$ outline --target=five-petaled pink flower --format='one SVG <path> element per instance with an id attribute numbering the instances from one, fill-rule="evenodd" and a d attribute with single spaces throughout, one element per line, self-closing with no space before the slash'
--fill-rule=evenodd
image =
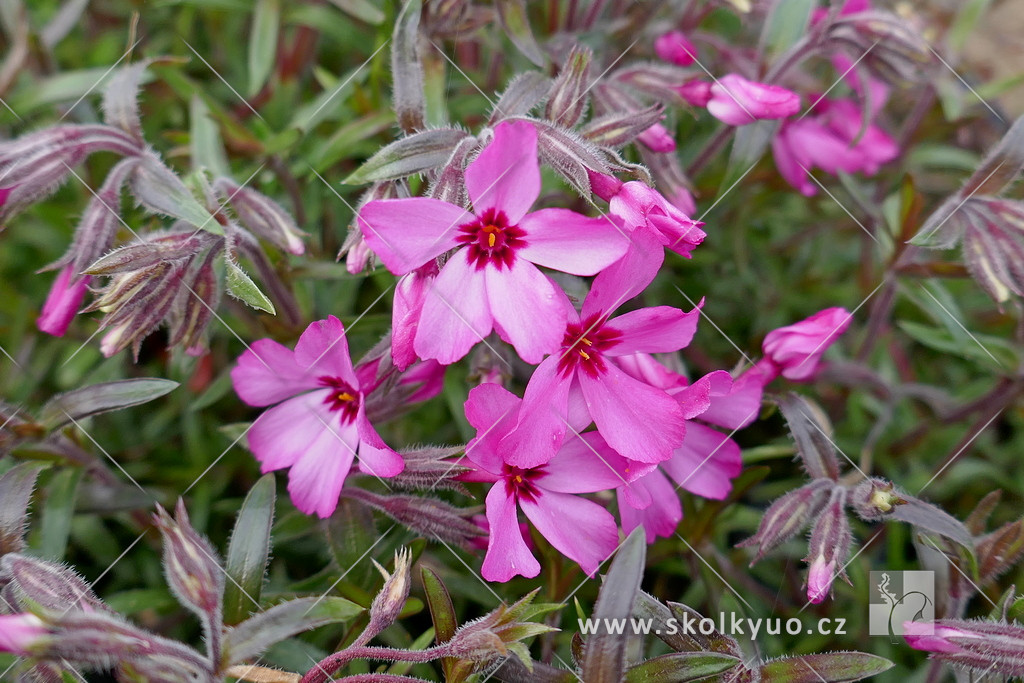
<path id="1" fill-rule="evenodd" d="M 614 518 L 603 506 L 575 495 L 612 489 L 625 484 L 629 476 L 627 461 L 614 453 L 597 433 L 592 432 L 567 440 L 555 456 L 543 465 L 528 467 L 509 465 L 498 453 L 499 441 L 515 426 L 522 403 L 520 399 L 496 384 L 484 384 L 473 389 L 465 405 L 466 417 L 479 433 L 466 447 L 466 457 L 477 469 L 463 476 L 463 480 L 494 482 L 486 497 L 485 506 L 490 535 L 481 573 L 486 580 L 504 582 L 517 575 L 533 578 L 539 574 L 540 566 L 524 540 L 518 520 L 518 508 L 522 510 L 539 532 L 561 553 L 579 564 L 587 574 L 593 575 L 602 561 L 614 551 L 618 542 L 618 530 Z"/>
<path id="2" fill-rule="evenodd" d="M 560 350 L 546 359 L 535 370 L 527 386 L 517 428 L 504 439 L 500 447 L 506 462 L 523 468 L 547 463 L 559 448 L 569 427 L 578 432 L 593 421 L 608 444 L 624 457 L 642 463 L 655 463 L 668 459 L 681 444 L 685 433 L 685 416 L 677 401 L 662 390 L 629 376 L 612 361 L 615 357 L 641 352 L 671 352 L 686 346 L 695 334 L 699 310 L 688 312 L 666 306 L 643 308 L 610 318 L 617 307 L 636 296 L 652 281 L 665 255 L 659 243 L 650 233 L 634 233 L 634 244 L 624 258 L 597 276 L 579 314 L 570 307 Z"/>
<path id="3" fill-rule="evenodd" d="M 231 375 L 235 390 L 245 403 L 254 406 L 274 406 L 260 415 L 248 432 L 249 446 L 266 472 L 290 467 L 288 490 L 297 509 L 326 518 L 335 510 L 341 489 L 357 454 L 361 472 L 381 477 L 395 476 L 405 468 L 401 456 L 386 445 L 365 416 L 365 391 L 353 368 L 343 324 L 332 315 L 329 319 L 314 322 L 303 332 L 293 351 L 270 339 L 258 340 L 241 356 Z"/>
<path id="4" fill-rule="evenodd" d="M 800 97 L 795 93 L 782 87 L 750 81 L 736 74 L 729 74 L 724 76 L 711 86 L 707 109 L 713 116 L 730 125 L 737 126 L 746 125 L 762 119 L 775 119 L 784 118 L 797 113 L 800 107 Z"/>
<path id="5" fill-rule="evenodd" d="M 425 293 L 413 344 L 416 355 L 448 364 L 457 361 L 494 329 L 527 362 L 536 363 L 557 347 L 564 328 L 566 299 L 561 290 L 536 266 L 542 266 L 577 275 L 594 275 L 622 256 L 628 245 L 628 236 L 607 219 L 587 217 L 566 209 L 550 208 L 527 213 L 541 191 L 536 128 L 527 121 L 498 123 L 492 140 L 465 170 L 466 186 L 474 211 L 432 198 L 383 199 L 367 202 L 359 212 L 358 222 L 368 244 L 392 273 L 402 275 L 417 269 L 449 250 L 454 250 Z"/>

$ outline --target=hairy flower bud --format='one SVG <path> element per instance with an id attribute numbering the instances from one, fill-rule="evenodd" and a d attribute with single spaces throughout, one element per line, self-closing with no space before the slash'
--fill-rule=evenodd
<path id="1" fill-rule="evenodd" d="M 484 665 L 509 654 L 513 653 L 527 663 L 529 658 L 525 648 L 519 641 L 529 637 L 557 630 L 556 628 L 525 620 L 538 612 L 531 604 L 537 593 L 536 590 L 512 605 L 508 606 L 502 605 L 484 617 L 467 623 L 460 627 L 446 644 L 451 656 L 461 659 L 470 666 Z"/>
<path id="2" fill-rule="evenodd" d="M 200 354 L 205 346 L 203 334 L 221 298 L 221 287 L 214 270 L 214 264 L 219 255 L 219 251 L 211 248 L 204 258 L 194 260 L 185 276 L 167 317 L 169 332 L 168 346 L 184 345 L 187 353 L 194 356 Z"/>
<path id="3" fill-rule="evenodd" d="M 552 85 L 545 110 L 545 118 L 559 125 L 571 128 L 580 120 L 587 106 L 587 94 L 591 84 L 589 80 L 590 67 L 593 57 L 592 51 L 587 47 L 574 46 L 557 78 Z"/>
<path id="4" fill-rule="evenodd" d="M 772 503 L 766 511 L 755 535 L 739 543 L 737 547 L 757 546 L 758 550 L 751 565 L 763 558 L 767 553 L 792 537 L 807 526 L 821 511 L 824 506 L 826 497 L 835 486 L 835 482 L 828 479 L 815 479 L 801 487 L 784 495 Z"/>
<path id="5" fill-rule="evenodd" d="M 304 253 L 305 249 L 302 239 L 307 235 L 299 229 L 290 215 L 276 202 L 255 190 L 239 186 L 228 178 L 218 178 L 214 183 L 214 189 L 223 200 L 227 202 L 236 213 L 241 224 L 259 237 L 290 253 L 299 255 Z"/>
<path id="6" fill-rule="evenodd" d="M 396 521 L 430 539 L 437 539 L 462 546 L 466 546 L 470 540 L 482 534 L 481 530 L 467 518 L 469 513 L 442 500 L 418 495 L 380 495 L 361 489 L 350 488 L 342 490 L 342 494 L 356 499 L 386 514 Z"/>
<path id="7" fill-rule="evenodd" d="M 183 502 L 179 499 L 176 508 L 176 519 L 172 519 L 164 509 L 158 506 L 154 521 L 161 532 L 164 542 L 164 565 L 169 586 L 182 603 L 213 624 L 218 625 L 224 586 L 224 574 L 215 551 L 208 541 L 199 535 L 191 526 Z"/>
<path id="8" fill-rule="evenodd" d="M 911 647 L 931 653 L 931 657 L 960 668 L 965 668 L 981 673 L 1015 678 L 1024 676 L 1024 625 L 983 621 L 950 619 L 941 619 L 931 623 L 908 621 L 903 624 L 903 636 Z"/>
<path id="9" fill-rule="evenodd" d="M 807 586 L 808 600 L 814 604 L 822 603 L 830 594 L 833 581 L 838 576 L 845 577 L 844 566 L 848 558 L 852 541 L 852 534 L 845 509 L 848 490 L 842 487 L 834 487 L 827 505 L 813 526 L 810 540 L 808 556 L 804 560 L 810 564 Z"/>
<path id="10" fill-rule="evenodd" d="M 922 81 L 926 67 L 932 63 L 932 53 L 928 44 L 913 25 L 905 19 L 883 10 L 871 10 L 838 16 L 827 30 L 826 39 L 846 47 L 852 58 L 863 62 L 867 67 L 881 78 L 895 84 Z"/>
<path id="11" fill-rule="evenodd" d="M 59 614 L 72 610 L 91 612 L 109 610 L 78 575 L 68 568 L 24 555 L 12 553 L 4 556 L 0 562 L 0 579 L 9 582 L 5 589 L 5 597 L 12 608 L 24 610 L 39 608 L 44 611 Z"/>
<path id="12" fill-rule="evenodd" d="M 366 633 L 378 634 L 394 622 L 404 607 L 409 594 L 410 586 L 410 568 L 411 556 L 407 547 L 395 552 L 394 569 L 390 574 L 374 560 L 374 564 L 385 579 L 384 585 L 372 601 L 369 612 L 369 623 L 366 629 Z"/>
<path id="13" fill-rule="evenodd" d="M 875 521 L 883 519 L 889 515 L 896 506 L 906 504 L 906 500 L 900 497 L 895 491 L 892 483 L 878 478 L 871 478 L 860 482 L 849 494 L 849 503 L 858 516 L 867 521 Z"/>
<path id="14" fill-rule="evenodd" d="M 37 327 L 42 331 L 55 336 L 63 336 L 75 315 L 81 306 L 85 295 L 88 289 L 89 277 L 77 277 L 70 266 L 65 266 L 60 272 L 55 280 L 37 321 Z"/>

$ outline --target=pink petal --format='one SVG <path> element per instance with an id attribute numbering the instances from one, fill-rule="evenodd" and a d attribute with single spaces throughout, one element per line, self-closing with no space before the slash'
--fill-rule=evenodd
<path id="1" fill-rule="evenodd" d="M 710 408 L 713 396 L 718 397 L 727 395 L 731 391 L 733 380 L 727 371 L 713 371 L 681 390 L 668 392 L 677 400 L 683 409 L 685 419 L 689 420 L 702 415 Z"/>
<path id="2" fill-rule="evenodd" d="M 652 307 L 635 310 L 614 318 L 607 323 L 607 328 L 621 331 L 623 335 L 620 342 L 606 352 L 611 357 L 639 352 L 654 353 L 675 351 L 688 345 L 692 339 L 697 327 L 702 302 L 696 308 L 688 313 L 676 308 L 665 306 Z"/>
<path id="3" fill-rule="evenodd" d="M 809 162 L 802 158 L 798 147 L 801 143 L 796 138 L 798 132 L 796 125 L 802 122 L 797 121 L 783 126 L 772 140 L 771 145 L 775 164 L 780 174 L 788 183 L 799 191 L 805 196 L 814 196 L 817 192 L 817 186 L 808 177 L 810 166 Z"/>
<path id="4" fill-rule="evenodd" d="M 628 534 L 638 526 L 644 526 L 647 543 L 653 543 L 658 536 L 671 537 L 683 515 L 678 493 L 669 480 L 659 471 L 655 470 L 633 484 L 644 487 L 651 504 L 639 510 L 631 506 L 623 491 L 619 491 L 619 511 L 624 533 Z"/>
<path id="5" fill-rule="evenodd" d="M 428 287 L 414 343 L 416 354 L 423 359 L 433 359 L 445 365 L 450 364 L 464 357 L 472 347 L 490 333 L 493 325 L 491 313 L 488 307 L 484 273 L 477 270 L 468 260 L 467 251 L 463 249 L 453 254 L 434 281 Z"/>
<path id="6" fill-rule="evenodd" d="M 736 74 L 729 74 L 724 76 L 711 86 L 711 98 L 707 105 L 708 111 L 717 118 L 728 124 L 736 126 L 748 124 L 760 119 L 774 119 L 783 118 L 797 113 L 800 108 L 800 99 L 797 94 L 782 87 L 750 81 Z"/>
<path id="7" fill-rule="evenodd" d="M 538 486 L 546 490 L 564 493 L 589 493 L 613 489 L 628 485 L 629 479 L 634 478 L 629 471 L 631 463 L 610 448 L 597 432 L 590 432 L 567 440 L 563 446 L 544 468 L 544 473 L 535 480 Z"/>
<path id="8" fill-rule="evenodd" d="M 254 455 L 262 464 L 261 471 L 267 472 L 291 466 L 327 429 L 327 424 L 338 424 L 324 402 L 329 390 L 324 389 L 297 396 L 263 412 L 254 422 L 247 434 L 248 444 Z"/>
<path id="9" fill-rule="evenodd" d="M 577 562 L 588 575 L 593 575 L 601 563 L 615 551 L 618 543 L 618 528 L 612 515 L 603 507 L 589 500 L 568 494 L 551 492 L 546 492 L 535 501 L 520 500 L 520 504 L 525 514 L 543 536 L 565 556 Z"/>
<path id="10" fill-rule="evenodd" d="M 464 406 L 465 413 L 468 421 L 478 431 L 478 435 L 466 445 L 466 456 L 477 465 L 492 473 L 500 473 L 502 462 L 499 452 L 499 444 L 515 427 L 520 411 L 521 399 L 497 384 L 485 383 L 472 389 Z"/>
<path id="11" fill-rule="evenodd" d="M 80 307 L 88 288 L 90 276 L 76 276 L 71 266 L 65 266 L 60 272 L 53 284 L 37 321 L 37 326 L 41 331 L 54 336 L 63 336 Z"/>
<path id="12" fill-rule="evenodd" d="M 581 317 L 585 319 L 596 313 L 608 315 L 623 303 L 640 294 L 655 277 L 664 259 L 664 251 L 661 244 L 655 236 L 645 231 L 637 231 L 631 234 L 632 242 L 629 249 L 621 259 L 602 271 L 595 279 L 588 295 L 583 304 Z"/>
<path id="13" fill-rule="evenodd" d="M 270 339 L 262 339 L 254 342 L 239 358 L 237 364 L 230 372 L 235 391 L 244 402 L 252 406 L 265 406 L 273 404 L 317 386 L 316 378 L 306 374 L 295 361 L 293 351 Z"/>
<path id="14" fill-rule="evenodd" d="M 523 533 L 519 525 L 515 499 L 507 494 L 504 482 L 499 480 L 489 491 L 486 498 L 486 515 L 490 530 L 487 552 L 481 570 L 482 576 L 489 581 L 505 582 L 517 575 L 532 578 L 539 574 L 540 566 L 523 539 Z"/>
<path id="15" fill-rule="evenodd" d="M 518 250 L 517 255 L 535 264 L 556 270 L 582 276 L 594 275 L 619 259 L 626 253 L 630 239 L 625 230 L 617 226 L 608 217 L 591 218 L 567 209 L 549 208 L 527 214 L 519 223 L 519 227 L 527 232 L 526 241 L 528 245 Z"/>
<path id="16" fill-rule="evenodd" d="M 340 427 L 336 421 L 329 429 L 324 427 L 291 468 L 289 472 L 288 492 L 296 508 L 306 514 L 316 514 L 322 519 L 330 516 L 336 508 L 339 495 L 352 464 L 359 438 L 357 429 L 351 424 Z"/>
<path id="17" fill-rule="evenodd" d="M 312 322 L 303 333 L 296 344 L 294 357 L 297 364 L 304 369 L 307 375 L 313 377 L 329 376 L 339 378 L 350 384 L 354 388 L 358 388 L 358 382 L 351 361 L 345 330 L 340 320 L 330 315 L 327 319 Z"/>
<path id="18" fill-rule="evenodd" d="M 654 46 L 657 56 L 663 60 L 682 66 L 688 66 L 694 63 L 696 56 L 696 47 L 683 33 L 677 30 L 673 30 L 663 34 L 655 40 Z"/>
<path id="19" fill-rule="evenodd" d="M 674 450 L 680 446 L 686 431 L 682 410 L 676 401 L 665 392 L 631 378 L 614 365 L 608 363 L 604 375 L 594 378 L 585 373 L 576 373 L 589 409 L 599 430 L 610 446 L 627 458 L 645 463 L 655 463 L 668 459 Z"/>
<path id="20" fill-rule="evenodd" d="M 756 419 L 760 411 L 763 392 L 765 385 L 777 376 L 778 372 L 768 360 L 761 360 L 734 380 L 732 388 L 727 396 L 712 397 L 711 404 L 705 412 L 701 414 L 701 420 L 733 430 L 746 427 Z"/>
<path id="21" fill-rule="evenodd" d="M 400 278 L 395 288 L 392 316 L 392 361 L 399 370 L 404 370 L 417 360 L 413 345 L 415 336 L 419 323 L 426 292 L 438 272 L 435 265 L 432 273 L 425 273 L 425 269 L 418 269 Z"/>
<path id="22" fill-rule="evenodd" d="M 423 265 L 455 245 L 455 235 L 458 227 L 475 219 L 473 215 L 461 207 L 435 199 L 423 198 L 386 199 L 370 201 L 359 210 L 358 224 L 367 243 L 393 274 L 405 274 Z"/>
<path id="23" fill-rule="evenodd" d="M 650 355 L 646 353 L 634 353 L 626 355 L 616 356 L 614 361 L 622 370 L 635 379 L 650 385 L 664 390 L 671 395 L 676 396 L 681 391 L 687 388 L 687 378 L 669 369 Z"/>
<path id="24" fill-rule="evenodd" d="M 356 422 L 360 442 L 358 448 L 359 463 L 360 471 L 373 476 L 384 478 L 396 476 L 404 470 L 405 464 L 402 456 L 386 445 L 366 416 L 362 406 Z"/>
<path id="25" fill-rule="evenodd" d="M 566 325 L 565 294 L 532 264 L 518 257 L 509 268 L 500 270 L 493 266 L 484 267 L 483 273 L 486 284 L 487 298 L 495 329 L 502 339 L 512 344 L 521 358 L 529 364 L 539 363 L 545 356 L 558 348 L 563 337 Z"/>
<path id="26" fill-rule="evenodd" d="M 701 424 L 689 423 L 682 447 L 676 450 L 671 459 L 661 464 L 662 469 L 682 487 L 694 494 L 713 499 L 724 499 L 732 489 L 731 480 L 740 474 L 742 467 L 742 460 L 739 446 L 728 436 Z"/>
<path id="27" fill-rule="evenodd" d="M 473 206 L 478 215 L 491 208 L 503 211 L 511 225 L 518 224 L 540 194 L 541 183 L 539 163 L 537 153 L 537 132 L 533 124 L 526 121 L 505 121 L 495 127 L 493 140 L 465 170 L 466 187 Z"/>
<path id="28" fill-rule="evenodd" d="M 551 460 L 562 445 L 567 429 L 567 405 L 571 378 L 563 378 L 557 368 L 557 357 L 553 356 L 545 360 L 536 368 L 527 385 L 514 430 L 503 431 L 497 451 L 505 462 L 518 467 L 527 468 L 539 466 Z"/>

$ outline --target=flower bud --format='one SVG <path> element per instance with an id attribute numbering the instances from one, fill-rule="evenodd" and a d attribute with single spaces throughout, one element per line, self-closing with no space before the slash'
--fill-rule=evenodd
<path id="1" fill-rule="evenodd" d="M 895 492 L 893 484 L 879 478 L 871 478 L 862 481 L 850 492 L 849 503 L 858 516 L 867 521 L 876 521 L 881 520 L 888 516 L 896 506 L 906 504 L 906 500 L 902 498 Z"/>
<path id="2" fill-rule="evenodd" d="M 853 316 L 842 308 L 836 307 L 823 310 L 800 322 L 771 331 L 766 335 L 762 347 L 767 359 L 773 363 L 784 377 L 793 381 L 809 381 L 819 372 L 822 355 L 848 327 Z"/>
<path id="3" fill-rule="evenodd" d="M 785 118 L 799 112 L 800 106 L 800 97 L 795 93 L 782 87 L 750 81 L 736 74 L 727 74 L 710 86 L 711 96 L 707 104 L 708 111 L 718 119 L 730 125 L 737 126 L 747 125 L 757 120 Z"/>
<path id="4" fill-rule="evenodd" d="M 763 558 L 768 552 L 791 538 L 809 524 L 822 510 L 828 493 L 835 487 L 835 482 L 827 479 L 815 479 L 801 487 L 784 495 L 772 503 L 766 511 L 755 534 L 751 537 L 739 543 L 737 547 L 757 546 L 758 550 L 751 565 Z"/>
<path id="5" fill-rule="evenodd" d="M 830 594 L 833 581 L 838 576 L 846 577 L 843 568 L 848 558 L 852 541 L 852 534 L 845 510 L 847 493 L 845 488 L 836 486 L 832 490 L 829 502 L 813 526 L 810 540 L 808 557 L 804 560 L 810 563 L 807 587 L 808 601 L 815 604 L 823 602 Z"/>
<path id="6" fill-rule="evenodd" d="M 696 47 L 681 31 L 675 30 L 659 36 L 655 41 L 654 45 L 655 51 L 659 58 L 680 66 L 689 66 L 696 61 Z"/>
<path id="7" fill-rule="evenodd" d="M 22 656 L 29 654 L 32 649 L 39 646 L 39 641 L 47 636 L 50 631 L 38 617 L 29 613 L 19 613 L 21 614 L 0 615 L 0 652 L 7 652 Z"/>
<path id="8" fill-rule="evenodd" d="M 410 568 L 411 556 L 407 547 L 395 552 L 394 567 L 393 572 L 389 574 L 374 560 L 374 564 L 383 576 L 385 581 L 384 585 L 372 601 L 369 612 L 369 624 L 365 631 L 374 635 L 381 632 L 395 621 L 404 607 L 409 594 L 410 586 Z"/>
<path id="9" fill-rule="evenodd" d="M 221 298 L 221 288 L 214 270 L 214 263 L 219 255 L 219 251 L 211 248 L 202 260 L 196 259 L 183 279 L 183 283 L 167 316 L 169 332 L 168 348 L 182 344 L 189 355 L 198 356 L 205 347 L 203 334 Z"/>
<path id="10" fill-rule="evenodd" d="M 971 620 L 941 619 L 931 623 L 911 621 L 903 623 L 903 635 L 908 644 L 913 648 L 931 653 L 933 658 L 960 668 L 965 668 L 978 672 L 983 678 L 986 674 L 1014 678 L 1024 676 L 1024 625 Z"/>
<path id="11" fill-rule="evenodd" d="M 676 92 L 689 104 L 694 107 L 706 107 L 711 99 L 712 94 L 711 91 L 712 83 L 698 79 L 692 79 L 675 88 Z"/>
<path id="12" fill-rule="evenodd" d="M 615 148 L 620 147 L 633 141 L 663 119 L 664 105 L 659 102 L 640 111 L 614 112 L 593 120 L 584 127 L 581 132 L 584 138 L 598 145 Z"/>
<path id="13" fill-rule="evenodd" d="M 386 514 L 394 520 L 429 539 L 437 539 L 465 547 L 470 540 L 480 535 L 482 531 L 467 518 L 467 512 L 442 500 L 418 495 L 381 495 L 357 488 L 343 489 L 343 495 L 356 499 Z"/>
<path id="14" fill-rule="evenodd" d="M 551 87 L 545 109 L 545 118 L 559 125 L 571 128 L 577 123 L 583 114 L 587 105 L 587 94 L 591 85 L 589 75 L 593 54 L 589 48 L 576 45 L 572 49 L 561 71 Z"/>
<path id="15" fill-rule="evenodd" d="M 163 535 L 165 571 L 169 585 L 182 604 L 196 612 L 201 617 L 216 625 L 218 623 L 224 586 L 224 574 L 215 551 L 206 539 L 202 538 L 191 526 L 183 502 L 179 499 L 176 509 L 176 519 L 172 519 L 160 505 L 153 520 Z"/>
<path id="16" fill-rule="evenodd" d="M 65 266 L 60 272 L 55 280 L 37 321 L 37 327 L 48 334 L 59 337 L 64 335 L 71 321 L 81 306 L 88 288 L 89 276 L 79 277 L 74 274 L 71 266 Z"/>
<path id="17" fill-rule="evenodd" d="M 911 22 L 887 11 L 871 10 L 837 17 L 826 33 L 826 40 L 834 41 L 847 48 L 852 57 L 862 62 L 873 72 L 890 83 L 917 82 L 923 79 L 925 67 L 932 63 L 932 50 Z"/>
<path id="18" fill-rule="evenodd" d="M 218 195 L 232 207 L 242 225 L 259 237 L 292 254 L 301 255 L 306 251 L 302 239 L 307 235 L 299 229 L 294 220 L 279 204 L 263 194 L 249 188 L 238 186 L 228 178 L 218 178 L 214 183 L 214 188 Z"/>
<path id="19" fill-rule="evenodd" d="M 498 658 L 507 656 L 511 652 L 522 658 L 525 648 L 519 641 L 529 637 L 559 630 L 537 622 L 521 621 L 531 609 L 531 604 L 537 593 L 536 590 L 510 606 L 502 605 L 486 616 L 461 626 L 446 644 L 449 649 L 450 655 L 477 665 L 483 665 L 491 662 Z M 528 654 L 524 662 L 529 659 Z"/>
<path id="20" fill-rule="evenodd" d="M 90 588 L 75 572 L 62 566 L 20 554 L 11 553 L 0 559 L 0 578 L 10 582 L 5 588 L 5 597 L 12 608 L 21 610 L 36 609 L 61 614 L 71 610 L 77 610 L 89 612 L 110 610 L 99 599 Z"/>

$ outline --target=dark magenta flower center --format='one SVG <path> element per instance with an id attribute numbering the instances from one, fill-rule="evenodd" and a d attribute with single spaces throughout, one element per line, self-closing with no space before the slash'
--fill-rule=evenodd
<path id="1" fill-rule="evenodd" d="M 470 262 L 480 269 L 491 263 L 499 268 L 512 266 L 515 260 L 515 251 L 526 246 L 525 232 L 517 226 L 510 225 L 504 212 L 492 208 L 486 211 L 474 221 L 460 226 L 456 241 L 467 248 Z"/>
<path id="2" fill-rule="evenodd" d="M 580 323 L 569 323 L 562 344 L 561 355 L 558 362 L 558 368 L 563 377 L 568 377 L 576 368 L 596 378 L 606 370 L 606 362 L 602 356 L 603 352 L 619 343 L 622 335 L 619 331 L 605 326 L 605 321 L 600 314 L 595 314 Z"/>
<path id="3" fill-rule="evenodd" d="M 361 396 L 359 391 L 343 380 L 335 377 L 325 376 L 319 378 L 319 383 L 323 386 L 327 387 L 331 390 L 324 401 L 332 412 L 340 412 L 340 420 L 344 424 L 354 421 L 359 411 Z"/>
<path id="4" fill-rule="evenodd" d="M 518 500 L 535 501 L 539 496 L 541 492 L 533 480 L 544 474 L 546 469 L 542 466 L 526 469 L 516 467 L 503 463 L 502 472 L 508 495 L 514 497 Z"/>

